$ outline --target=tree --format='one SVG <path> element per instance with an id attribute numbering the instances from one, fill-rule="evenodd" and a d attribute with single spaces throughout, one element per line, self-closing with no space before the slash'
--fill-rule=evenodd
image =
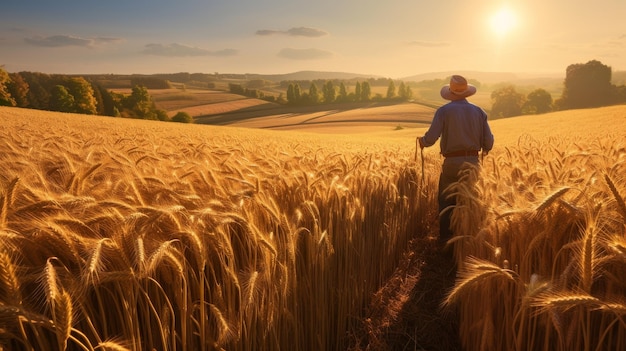
<path id="1" fill-rule="evenodd" d="M 295 103 L 299 103 L 302 99 L 301 89 L 299 84 L 295 84 L 294 89 L 294 101 Z"/>
<path id="2" fill-rule="evenodd" d="M 346 87 L 344 83 L 342 81 L 339 88 L 339 95 L 337 100 L 344 102 L 348 100 L 348 95 Z"/>
<path id="3" fill-rule="evenodd" d="M 95 102 L 96 112 L 95 114 L 103 116 L 104 115 L 106 115 L 105 112 L 104 98 L 102 94 L 102 90 L 98 88 L 100 87 L 96 85 L 95 85 L 91 82 L 90 81 L 91 88 L 92 86 L 93 95 Z"/>
<path id="4" fill-rule="evenodd" d="M 620 103 L 621 104 L 626 103 L 626 85 L 621 85 L 616 87 L 616 94 L 615 92 L 616 99 L 616 103 Z"/>
<path id="5" fill-rule="evenodd" d="M 494 90 L 491 95 L 492 105 L 491 114 L 495 117 L 508 117 L 521 115 L 522 111 L 522 107 L 526 99 L 524 95 L 516 91 L 514 86 L 510 85 Z"/>
<path id="6" fill-rule="evenodd" d="M 407 100 L 407 85 L 405 85 L 404 81 L 401 81 L 399 86 L 398 87 L 398 94 L 399 98 L 403 100 Z"/>
<path id="7" fill-rule="evenodd" d="M 73 95 L 69 92 L 65 86 L 61 85 L 56 85 L 53 89 L 51 93 L 50 100 L 49 104 L 52 111 L 67 112 L 75 112 L 75 99 Z"/>
<path id="8" fill-rule="evenodd" d="M 331 103 L 335 101 L 336 97 L 336 91 L 332 81 L 330 80 L 328 81 L 327 81 L 323 88 L 323 92 L 324 102 L 327 103 Z"/>
<path id="9" fill-rule="evenodd" d="M 371 96 L 371 90 L 369 82 L 365 81 L 361 86 L 361 90 L 360 99 L 362 101 L 369 101 Z"/>
<path id="10" fill-rule="evenodd" d="M 229 83 L 229 91 L 234 94 L 245 95 L 245 91 L 244 87 L 240 84 Z"/>
<path id="11" fill-rule="evenodd" d="M 28 104 L 29 108 L 44 110 L 49 108 L 50 94 L 55 85 L 62 83 L 60 82 L 55 84 L 51 83 L 51 79 L 50 76 L 42 73 L 24 72 L 20 72 L 20 74 L 29 86 L 29 89 L 27 94 Z"/>
<path id="12" fill-rule="evenodd" d="M 17 107 L 28 107 L 29 103 L 28 99 L 29 85 L 19 73 L 12 73 L 14 74 L 9 74 L 10 78 L 10 82 L 7 84 L 7 88 L 10 94 L 14 99 Z"/>
<path id="13" fill-rule="evenodd" d="M 527 99 L 522 108 L 522 114 L 540 114 L 552 111 L 552 107 L 553 101 L 552 97 L 550 93 L 544 89 L 539 88 L 535 90 L 528 94 Z"/>
<path id="14" fill-rule="evenodd" d="M 0 66 L 0 106 L 16 106 L 16 101 L 11 95 L 7 86 L 11 81 L 10 75 L 6 72 L 2 66 Z"/>
<path id="15" fill-rule="evenodd" d="M 172 121 L 165 110 L 158 109 L 154 111 L 156 112 L 155 113 L 157 120 L 162 121 Z"/>
<path id="16" fill-rule="evenodd" d="M 75 104 L 73 112 L 84 114 L 92 114 L 92 115 L 97 113 L 96 102 L 94 95 L 94 91 L 90 83 L 86 81 L 83 77 L 76 77 L 70 78 L 67 82 L 67 88 L 69 92 L 74 98 L 74 102 Z"/>
<path id="17" fill-rule="evenodd" d="M 357 101 L 361 100 L 362 90 L 361 83 L 357 81 L 356 83 L 355 92 L 355 98 Z"/>
<path id="18" fill-rule="evenodd" d="M 132 88 L 131 94 L 127 97 L 123 99 L 123 105 L 127 111 L 127 116 L 143 119 L 157 119 L 155 112 L 155 106 L 145 86 L 137 85 Z"/>
<path id="19" fill-rule="evenodd" d="M 286 96 L 287 94 L 287 99 L 288 103 L 294 104 L 296 100 L 295 97 L 294 83 L 290 83 L 287 89 Z"/>
<path id="20" fill-rule="evenodd" d="M 401 100 L 406 101 L 411 100 L 413 96 L 413 94 L 412 90 L 409 85 L 405 84 L 402 80 L 398 88 L 398 95 Z"/>
<path id="21" fill-rule="evenodd" d="M 388 99 L 393 99 L 396 95 L 396 89 L 395 84 L 393 80 L 390 80 L 389 83 L 386 95 L 387 100 Z"/>
<path id="22" fill-rule="evenodd" d="M 314 104 L 315 104 L 319 102 L 319 94 L 318 89 L 315 83 L 313 83 L 310 85 L 309 92 L 309 101 Z"/>
<path id="23" fill-rule="evenodd" d="M 574 64 L 567 67 L 566 72 L 566 77 L 564 83 L 564 89 L 561 98 L 557 100 L 556 104 L 559 109 L 568 109 L 594 107 L 609 105 L 615 101 L 615 88 L 611 83 L 611 68 L 593 59 L 585 64 Z"/>
<path id="24" fill-rule="evenodd" d="M 185 123 L 193 123 L 193 117 L 186 112 L 182 111 L 180 112 L 179 112 L 174 116 L 171 119 L 172 122 Z"/>
<path id="25" fill-rule="evenodd" d="M 287 89 L 287 102 L 292 105 L 297 104 L 301 102 L 302 98 L 300 91 L 300 88 L 298 84 L 290 83 Z"/>
<path id="26" fill-rule="evenodd" d="M 116 116 L 115 111 L 116 108 L 115 101 L 112 94 L 108 91 L 101 85 L 96 85 L 96 89 L 101 97 L 101 102 L 102 114 L 108 116 Z M 117 112 L 119 116 L 119 109 Z M 100 105 L 99 108 L 100 110 Z"/>

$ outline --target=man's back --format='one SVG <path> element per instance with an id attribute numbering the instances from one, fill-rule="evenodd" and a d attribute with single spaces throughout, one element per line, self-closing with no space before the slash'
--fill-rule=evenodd
<path id="1" fill-rule="evenodd" d="M 438 109 L 435 114 L 430 128 L 424 136 L 424 142 L 426 146 L 433 145 L 440 136 L 441 140 L 440 146 L 442 155 L 460 151 L 469 151 L 490 150 L 493 145 L 493 136 L 487 121 L 487 115 L 482 109 L 475 105 L 470 103 L 466 99 L 462 99 L 449 102 Z"/>

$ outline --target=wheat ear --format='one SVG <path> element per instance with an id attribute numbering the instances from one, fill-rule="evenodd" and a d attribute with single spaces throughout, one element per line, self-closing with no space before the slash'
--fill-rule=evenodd
<path id="1" fill-rule="evenodd" d="M 555 200 L 559 198 L 566 192 L 571 189 L 568 187 L 564 187 L 560 189 L 551 194 L 542 201 L 534 210 L 538 213 L 544 210 L 552 204 Z"/>
<path id="2" fill-rule="evenodd" d="M 15 196 L 15 192 L 19 178 L 18 176 L 11 181 L 7 187 L 5 194 L 0 199 L 0 228 L 5 228 L 9 209 L 12 205 L 14 201 Z"/>
<path id="3" fill-rule="evenodd" d="M 511 271 L 500 267 L 493 263 L 475 258 L 470 257 L 466 264 L 466 269 L 462 272 L 454 287 L 443 302 L 442 307 L 449 306 L 462 297 L 464 293 L 479 283 L 492 278 L 503 278 L 507 280 L 514 281 L 514 278 Z"/>
<path id="4" fill-rule="evenodd" d="M 72 299 L 68 292 L 62 289 L 53 302 L 52 311 L 52 315 L 59 346 L 59 350 L 67 350 L 67 341 L 70 336 L 72 328 L 73 314 Z"/>
<path id="5" fill-rule="evenodd" d="M 587 294 L 581 293 L 574 293 L 563 292 L 559 293 L 540 294 L 532 301 L 532 306 L 540 308 L 540 310 L 554 309 L 567 310 L 579 306 L 585 306 L 595 308 L 602 306 L 601 301 L 597 298 Z"/>
<path id="6" fill-rule="evenodd" d="M 0 294 L 1 300 L 16 305 L 20 305 L 22 301 L 21 302 L 20 282 L 18 278 L 15 266 L 11 257 L 6 251 L 0 251 Z"/>
<path id="7" fill-rule="evenodd" d="M 615 185 L 611 179 L 606 173 L 604 177 L 610 190 L 614 196 L 617 202 L 620 211 L 625 223 L 626 223 L 626 204 L 624 200 L 620 195 Z"/>

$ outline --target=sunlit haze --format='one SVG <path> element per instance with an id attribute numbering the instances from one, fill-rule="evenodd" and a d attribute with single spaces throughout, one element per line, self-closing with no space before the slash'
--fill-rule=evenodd
<path id="1" fill-rule="evenodd" d="M 507 7 L 503 7 L 498 10 L 494 13 L 490 19 L 491 28 L 496 36 L 503 38 L 512 30 L 517 26 L 517 15 L 514 11 Z"/>
<path id="2" fill-rule="evenodd" d="M 500 1 L 496 0 L 403 1 L 321 0 L 314 1 L 282 0 L 195 0 L 167 1 L 163 0 L 59 1 L 5 1 L 0 12 L 0 63 L 8 72 L 33 71 L 48 73 L 168 73 L 175 72 L 280 74 L 306 70 L 358 73 L 400 78 L 422 73 L 462 70 L 543 73 L 564 73 L 567 65 L 598 60 L 616 70 L 626 70 L 626 0 L 553 0 Z"/>

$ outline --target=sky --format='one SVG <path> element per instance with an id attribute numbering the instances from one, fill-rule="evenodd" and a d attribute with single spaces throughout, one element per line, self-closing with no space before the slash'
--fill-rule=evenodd
<path id="1" fill-rule="evenodd" d="M 0 65 L 9 72 L 24 71 L 65 74 L 233 73 L 281 74 L 302 71 L 344 72 L 401 78 L 424 73 L 458 71 L 545 73 L 564 74 L 568 65 L 596 60 L 617 70 L 626 70 L 626 0 L 384 0 L 176 0 L 54 0 L 9 0 L 0 5 Z"/>

